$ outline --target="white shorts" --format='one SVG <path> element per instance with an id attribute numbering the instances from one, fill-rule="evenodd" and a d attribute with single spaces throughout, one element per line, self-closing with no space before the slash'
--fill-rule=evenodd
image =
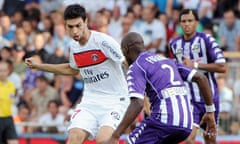
<path id="1" fill-rule="evenodd" d="M 125 98 L 122 98 L 117 100 L 106 103 L 101 103 L 100 99 L 99 102 L 86 102 L 82 101 L 76 108 L 73 113 L 70 120 L 70 124 L 68 128 L 68 131 L 73 128 L 80 128 L 89 132 L 90 133 L 92 138 L 95 138 L 99 129 L 103 126 L 108 126 L 114 128 L 112 129 L 116 129 L 123 117 L 130 101 Z"/>

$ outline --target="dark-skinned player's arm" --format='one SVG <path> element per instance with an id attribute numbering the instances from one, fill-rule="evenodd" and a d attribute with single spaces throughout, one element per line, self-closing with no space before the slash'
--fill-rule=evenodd
<path id="1" fill-rule="evenodd" d="M 117 144 L 119 143 L 119 139 L 120 137 L 124 132 L 134 121 L 139 114 L 142 110 L 144 105 L 144 100 L 142 99 L 133 97 L 132 99 L 131 97 L 131 101 L 129 106 L 128 107 L 123 119 L 122 120 L 117 128 L 113 133 L 111 137 L 105 144 Z"/>
<path id="2" fill-rule="evenodd" d="M 214 115 L 215 110 L 215 106 L 213 102 L 213 98 L 210 86 L 208 80 L 206 76 L 196 71 L 196 70 L 186 66 L 182 64 L 180 64 L 176 62 L 177 67 L 178 65 L 178 70 L 180 74 L 183 79 L 189 82 L 195 82 L 198 86 L 202 96 L 204 100 L 206 113 L 204 115 L 199 125 L 206 124 L 206 132 L 212 131 L 210 132 L 215 135 L 217 131 L 216 128 L 216 123 Z"/>
<path id="3" fill-rule="evenodd" d="M 127 109 L 126 113 L 123 119 L 116 130 L 115 131 L 112 135 L 112 137 L 117 138 L 119 139 L 121 135 L 125 130 L 128 126 L 132 124 L 142 110 L 144 106 L 144 100 L 139 98 L 131 98 L 131 100 L 130 104 Z"/>
<path id="4" fill-rule="evenodd" d="M 201 125 L 207 124 L 206 125 L 206 129 L 205 134 L 211 134 L 208 136 L 215 136 L 217 132 L 217 129 L 215 117 L 214 118 L 215 107 L 213 103 L 213 98 L 210 86 L 207 77 L 203 75 L 197 72 L 196 72 L 192 79 L 192 81 L 197 83 L 200 91 L 205 103 L 205 108 L 206 112 L 202 118 L 200 124 Z"/>

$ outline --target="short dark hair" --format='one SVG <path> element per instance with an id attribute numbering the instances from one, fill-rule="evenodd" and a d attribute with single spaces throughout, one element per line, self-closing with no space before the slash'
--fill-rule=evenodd
<path id="1" fill-rule="evenodd" d="M 86 12 L 85 8 L 77 4 L 73 4 L 75 5 L 70 5 L 65 9 L 64 14 L 64 20 L 73 19 L 80 17 L 83 19 L 84 22 L 86 19 Z"/>
<path id="2" fill-rule="evenodd" d="M 59 101 L 55 99 L 51 99 L 48 103 L 47 107 L 48 106 L 49 107 L 51 103 L 54 103 L 56 106 L 57 107 L 61 106 L 60 105 Z"/>
<path id="3" fill-rule="evenodd" d="M 235 17 L 237 15 L 237 11 L 229 7 L 225 7 L 227 8 L 224 8 L 223 13 L 224 14 L 228 12 L 232 12 L 234 15 Z"/>
<path id="4" fill-rule="evenodd" d="M 181 20 L 181 16 L 183 15 L 192 13 L 196 21 L 200 20 L 199 19 L 198 15 L 196 11 L 197 10 L 189 9 L 184 9 L 180 12 L 179 17 L 179 23 Z"/>
<path id="5" fill-rule="evenodd" d="M 49 82 L 47 78 L 45 77 L 47 76 L 42 75 L 40 75 L 36 77 L 36 80 L 44 81 L 48 83 Z"/>

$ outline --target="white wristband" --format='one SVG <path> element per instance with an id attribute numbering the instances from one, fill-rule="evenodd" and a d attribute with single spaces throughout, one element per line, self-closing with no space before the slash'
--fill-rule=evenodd
<path id="1" fill-rule="evenodd" d="M 205 105 L 205 108 L 206 112 L 215 112 L 216 111 L 215 106 L 214 104 L 210 105 Z"/>
<path id="2" fill-rule="evenodd" d="M 198 69 L 199 63 L 195 62 L 194 63 L 194 68 L 197 69 Z"/>

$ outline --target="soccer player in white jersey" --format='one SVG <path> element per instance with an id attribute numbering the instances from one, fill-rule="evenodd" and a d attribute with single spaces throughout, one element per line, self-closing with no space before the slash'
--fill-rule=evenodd
<path id="1" fill-rule="evenodd" d="M 204 33 L 196 32 L 196 27 L 198 23 L 198 16 L 196 11 L 189 9 L 184 9 L 179 16 L 179 21 L 185 35 L 173 39 L 170 43 L 170 50 L 177 61 L 195 69 L 203 74 L 208 78 L 208 82 L 211 87 L 213 98 L 214 103 L 216 108 L 215 117 L 217 123 L 219 108 L 219 97 L 217 85 L 215 77 L 215 73 L 222 73 L 226 72 L 226 68 L 225 59 L 223 55 L 222 51 L 216 41 L 213 37 L 209 35 Z M 193 105 L 194 125 L 193 129 L 191 134 L 186 141 L 187 144 L 194 144 L 198 128 L 201 127 L 205 130 L 205 126 L 200 126 L 200 121 L 205 112 L 204 104 L 201 95 L 200 91 L 196 83 L 187 83 L 188 86 L 191 93 L 191 101 Z M 211 137 L 204 135 L 205 142 L 208 144 L 216 144 L 216 137 Z"/>
<path id="2" fill-rule="evenodd" d="M 65 10 L 64 17 L 66 28 L 73 41 L 70 42 L 70 54 L 69 63 L 61 64 L 39 64 L 32 58 L 28 58 L 24 61 L 29 67 L 58 74 L 67 75 L 76 75 L 80 73 L 85 83 L 85 87 L 83 97 L 81 103 L 76 108 L 70 120 L 69 133 L 69 144 L 82 144 L 89 136 L 93 136 L 96 140 L 98 144 L 103 144 L 108 139 L 109 139 L 114 130 L 118 125 L 122 118 L 129 103 L 127 96 L 127 85 L 122 68 L 122 63 L 125 59 L 121 51 L 120 46 L 114 39 L 102 33 L 94 31 L 88 29 L 88 21 L 86 17 L 85 9 L 79 5 L 69 5 Z"/>

